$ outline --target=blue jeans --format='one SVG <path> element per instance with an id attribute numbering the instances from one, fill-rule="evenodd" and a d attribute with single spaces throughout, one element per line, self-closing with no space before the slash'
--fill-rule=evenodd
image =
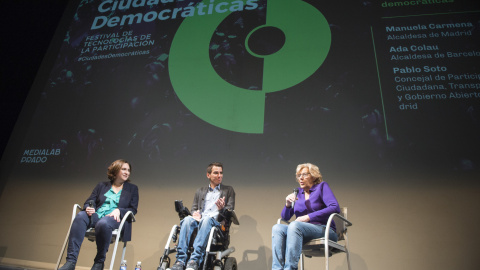
<path id="1" fill-rule="evenodd" d="M 298 264 L 300 257 L 303 243 L 305 243 L 313 239 L 324 237 L 325 233 L 325 228 L 326 226 L 297 221 L 293 221 L 289 225 L 281 224 L 275 224 L 272 229 L 272 270 L 287 269 L 298 269 Z M 338 239 L 336 232 L 330 228 L 329 235 L 329 239 L 336 242 Z"/>
<path id="2" fill-rule="evenodd" d="M 187 252 L 191 237 L 195 229 L 198 228 L 197 234 L 193 244 L 194 251 L 189 259 L 196 261 L 200 265 L 203 260 L 205 255 L 205 251 L 211 229 L 215 226 L 221 225 L 214 219 L 210 217 L 203 217 L 199 222 L 195 220 L 192 216 L 188 216 L 180 222 L 181 227 L 179 235 L 179 239 L 176 256 L 177 260 L 183 262 L 184 266 L 186 264 L 187 256 Z"/>
<path id="3" fill-rule="evenodd" d="M 120 222 L 115 221 L 113 217 L 104 216 L 100 220 L 95 212 L 90 218 L 85 211 L 81 211 L 76 216 L 72 224 L 70 232 L 66 260 L 72 262 L 76 263 L 80 249 L 84 239 L 87 229 L 95 227 L 95 240 L 97 247 L 97 253 L 94 262 L 99 263 L 103 263 L 105 259 L 112 236 L 112 231 L 119 228 Z"/>

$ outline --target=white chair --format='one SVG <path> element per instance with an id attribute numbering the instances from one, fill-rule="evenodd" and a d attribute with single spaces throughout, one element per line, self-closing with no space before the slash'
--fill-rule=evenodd
<path id="1" fill-rule="evenodd" d="M 119 241 L 121 241 L 124 243 L 123 248 L 121 261 L 123 261 L 125 257 L 126 248 L 127 244 L 127 241 L 123 241 L 123 238 L 121 234 L 124 224 L 130 217 L 134 223 L 135 217 L 132 211 L 128 211 L 122 219 L 118 229 L 116 229 L 112 232 L 112 236 L 111 243 L 115 243 L 109 269 L 112 270 L 114 265 L 116 253 Z M 68 241 L 72 224 L 78 212 L 82 210 L 82 208 L 79 204 L 75 204 L 73 208 L 71 220 L 69 228 L 63 245 L 57 262 L 55 270 L 59 268 L 63 255 L 67 246 Z M 91 241 L 95 241 L 95 228 L 91 228 L 86 231 L 85 238 Z"/>
<path id="2" fill-rule="evenodd" d="M 342 206 L 340 213 L 331 214 L 326 225 L 325 237 L 314 239 L 304 244 L 302 248 L 302 253 L 300 259 L 300 269 L 304 270 L 304 257 L 325 257 L 325 269 L 328 270 L 329 268 L 329 257 L 334 254 L 341 253 L 346 253 L 347 261 L 348 265 L 348 269 L 351 270 L 350 257 L 348 247 L 347 228 L 353 224 L 347 220 L 347 208 Z M 338 237 L 338 242 L 335 242 L 329 239 L 329 231 L 332 221 L 333 219 L 336 225 L 336 230 Z M 279 219 L 277 223 L 284 222 L 288 222 L 284 220 Z"/>

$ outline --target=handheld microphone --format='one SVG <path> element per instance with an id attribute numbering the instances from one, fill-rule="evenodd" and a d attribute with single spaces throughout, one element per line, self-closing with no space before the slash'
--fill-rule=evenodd
<path id="1" fill-rule="evenodd" d="M 95 208 L 95 201 L 93 200 L 89 200 L 88 203 L 88 207 L 93 208 Z M 89 222 L 91 223 L 92 216 L 91 215 L 87 218 L 89 218 Z"/>
<path id="2" fill-rule="evenodd" d="M 298 188 L 294 188 L 296 189 L 293 189 L 293 192 L 295 196 L 295 200 L 292 202 L 292 208 L 294 208 L 298 193 Z"/>

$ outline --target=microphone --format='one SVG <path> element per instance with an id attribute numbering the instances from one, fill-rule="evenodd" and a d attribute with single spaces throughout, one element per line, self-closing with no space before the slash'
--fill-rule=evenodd
<path id="1" fill-rule="evenodd" d="M 294 208 L 298 193 L 298 188 L 294 188 L 293 190 L 294 196 L 295 194 L 295 199 L 292 203 L 292 208 Z"/>
<path id="2" fill-rule="evenodd" d="M 93 200 L 89 200 L 88 203 L 88 207 L 95 208 L 95 201 Z M 89 223 L 93 222 L 90 220 L 92 220 L 92 216 L 87 217 L 89 218 Z"/>

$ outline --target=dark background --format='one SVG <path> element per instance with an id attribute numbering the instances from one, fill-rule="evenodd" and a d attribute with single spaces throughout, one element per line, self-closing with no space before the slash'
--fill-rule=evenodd
<path id="1" fill-rule="evenodd" d="M 1 127 L 0 140 L 0 156 L 2 156 L 19 114 L 29 91 L 34 81 L 38 70 L 65 9 L 68 3 L 66 0 L 49 0 L 45 1 L 25 0 L 2 0 L 0 3 L 0 23 L 2 26 L 2 40 L 0 49 L 1 68 L 0 115 L 0 123 Z"/>

